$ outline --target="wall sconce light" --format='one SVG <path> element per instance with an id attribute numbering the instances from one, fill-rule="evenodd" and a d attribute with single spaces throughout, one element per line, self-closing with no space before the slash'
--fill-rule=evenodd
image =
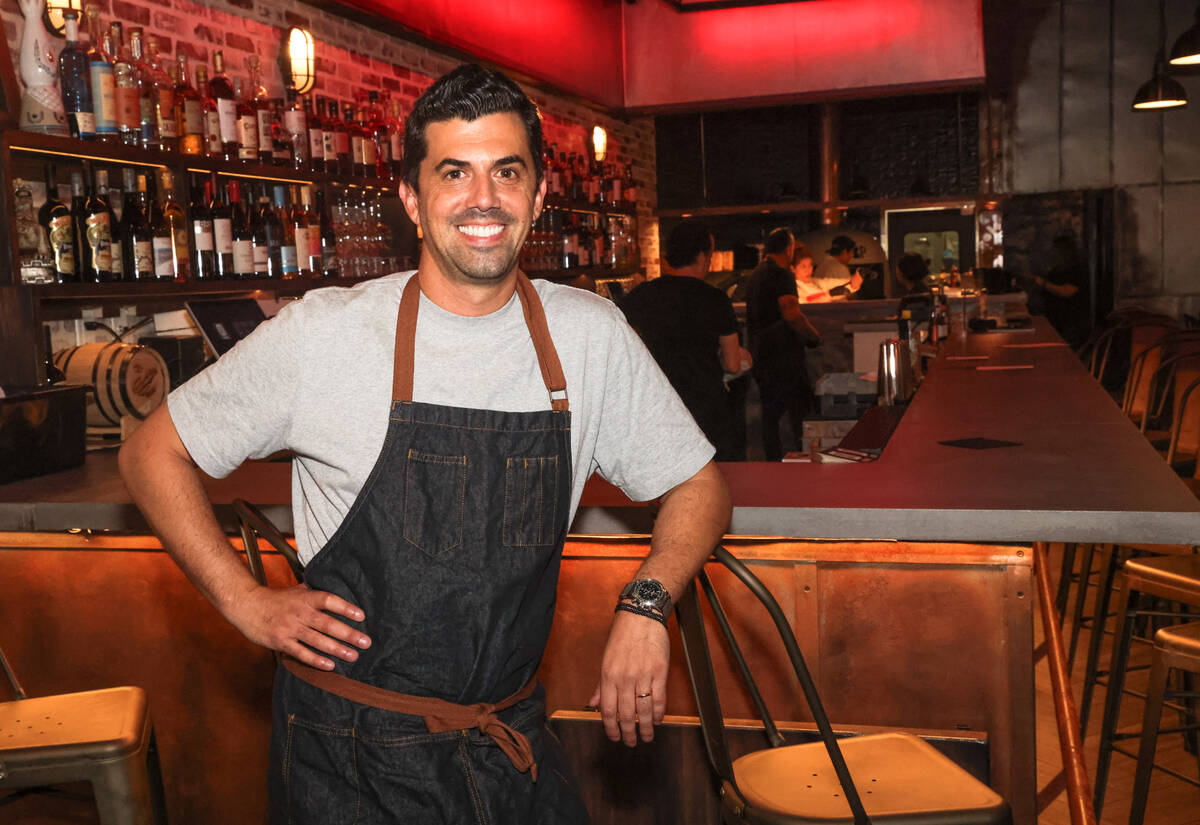
<path id="1" fill-rule="evenodd" d="M 591 141 L 594 159 L 598 162 L 602 162 L 605 158 L 607 153 L 607 135 L 605 130 L 597 124 L 593 129 Z"/>
<path id="2" fill-rule="evenodd" d="M 1191 65 L 1200 64 L 1200 5 L 1198 5 L 1195 15 L 1195 21 L 1192 26 L 1183 33 L 1175 42 L 1170 52 L 1169 61 L 1170 65 Z"/>
<path id="3" fill-rule="evenodd" d="M 83 21 L 84 17 L 82 0 L 47 0 L 43 16 L 43 24 L 48 32 L 60 37 L 65 36 L 65 21 L 63 15 L 63 9 L 73 9 L 78 13 L 81 31 L 83 27 Z"/>
<path id="4" fill-rule="evenodd" d="M 312 90 L 315 84 L 315 44 L 312 34 L 303 28 L 294 27 L 289 30 L 286 53 L 285 80 L 300 94 L 304 94 Z"/>

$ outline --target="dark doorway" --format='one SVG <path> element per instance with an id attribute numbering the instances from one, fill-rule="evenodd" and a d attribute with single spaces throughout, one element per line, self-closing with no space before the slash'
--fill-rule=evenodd
<path id="1" fill-rule="evenodd" d="M 976 262 L 975 229 L 975 218 L 973 210 L 965 214 L 960 208 L 939 209 L 897 210 L 887 212 L 887 246 L 890 268 L 894 272 L 898 259 L 906 252 L 916 252 L 926 258 L 930 273 L 936 275 L 954 266 L 962 273 L 974 267 Z M 889 283 L 889 295 L 894 285 Z"/>

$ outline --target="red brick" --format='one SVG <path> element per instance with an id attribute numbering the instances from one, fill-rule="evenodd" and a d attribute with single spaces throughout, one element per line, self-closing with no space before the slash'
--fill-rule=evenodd
<path id="1" fill-rule="evenodd" d="M 360 84 L 371 89 L 376 89 L 380 87 L 381 83 L 381 79 L 379 75 L 367 73 L 364 73 L 359 79 Z"/>
<path id="2" fill-rule="evenodd" d="M 383 77 L 381 80 L 381 86 L 386 90 L 394 92 L 401 92 L 403 89 L 403 84 L 397 79 L 389 77 Z"/>
<path id="3" fill-rule="evenodd" d="M 159 53 L 166 56 L 171 56 L 173 53 L 173 38 L 162 35 L 158 35 L 157 38 L 159 46 Z"/>
<path id="4" fill-rule="evenodd" d="M 306 16 L 298 14 L 289 9 L 283 9 L 283 20 L 286 25 L 290 27 L 300 27 L 310 29 L 311 27 L 310 19 Z"/>
<path id="5" fill-rule="evenodd" d="M 225 44 L 229 47 L 248 52 L 254 53 L 256 49 L 254 41 L 244 35 L 234 32 L 228 32 L 225 36 Z"/>
<path id="6" fill-rule="evenodd" d="M 177 35 L 183 33 L 185 29 L 185 25 L 184 21 L 180 16 L 157 10 L 153 12 L 153 24 L 154 28 L 167 30 Z"/>
<path id="7" fill-rule="evenodd" d="M 358 52 L 350 52 L 350 59 L 355 63 L 365 66 L 371 66 L 371 60 L 369 56 Z"/>
<path id="8" fill-rule="evenodd" d="M 251 9 L 254 7 L 253 0 L 226 0 L 232 5 L 240 8 Z"/>
<path id="9" fill-rule="evenodd" d="M 112 0 L 112 15 L 123 21 L 126 26 L 132 25 L 148 25 L 151 18 L 151 13 L 148 7 L 122 0 Z"/>
<path id="10" fill-rule="evenodd" d="M 198 40 L 217 45 L 223 44 L 223 38 L 221 32 L 205 24 L 197 24 L 193 31 L 194 35 Z"/>
<path id="11" fill-rule="evenodd" d="M 182 54 L 191 60 L 207 63 L 209 59 L 209 50 L 205 47 L 189 41 L 180 39 L 177 44 L 177 53 Z"/>
<path id="12" fill-rule="evenodd" d="M 395 77 L 402 79 L 411 79 L 412 75 L 411 71 L 407 68 L 398 64 L 392 64 L 392 72 Z"/>
<path id="13" fill-rule="evenodd" d="M 339 68 L 337 62 L 331 59 L 318 54 L 315 58 L 315 69 L 319 75 L 337 75 Z"/>
<path id="14" fill-rule="evenodd" d="M 405 84 L 403 88 L 404 93 L 415 99 L 420 96 L 423 90 L 418 86 L 411 84 Z"/>

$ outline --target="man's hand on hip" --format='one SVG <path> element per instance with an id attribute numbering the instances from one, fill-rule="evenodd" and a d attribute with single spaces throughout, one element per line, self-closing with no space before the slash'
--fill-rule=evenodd
<path id="1" fill-rule="evenodd" d="M 614 617 L 601 665 L 600 682 L 588 704 L 599 707 L 608 737 L 614 741 L 622 740 L 629 747 L 636 745 L 639 733 L 643 742 L 653 740 L 653 726 L 663 721 L 666 705 L 666 688 L 670 645 L 666 627 L 656 620 L 626 612 L 617 612 Z"/>
<path id="2" fill-rule="evenodd" d="M 331 593 L 313 590 L 302 584 L 284 589 L 275 589 L 255 584 L 231 605 L 226 616 L 251 642 L 289 655 L 303 663 L 324 670 L 333 670 L 334 663 L 320 652 L 350 662 L 357 661 L 357 648 L 367 649 L 372 642 L 365 634 L 334 617 L 342 616 L 355 621 L 362 621 L 365 615 L 360 608 Z"/>

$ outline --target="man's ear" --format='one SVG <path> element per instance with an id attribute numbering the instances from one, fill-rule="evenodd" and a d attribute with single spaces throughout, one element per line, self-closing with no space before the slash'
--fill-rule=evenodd
<path id="1" fill-rule="evenodd" d="M 414 225 L 420 226 L 419 198 L 416 190 L 410 187 L 406 181 L 401 181 L 398 185 L 398 189 L 399 195 L 403 202 L 407 213 Z"/>

